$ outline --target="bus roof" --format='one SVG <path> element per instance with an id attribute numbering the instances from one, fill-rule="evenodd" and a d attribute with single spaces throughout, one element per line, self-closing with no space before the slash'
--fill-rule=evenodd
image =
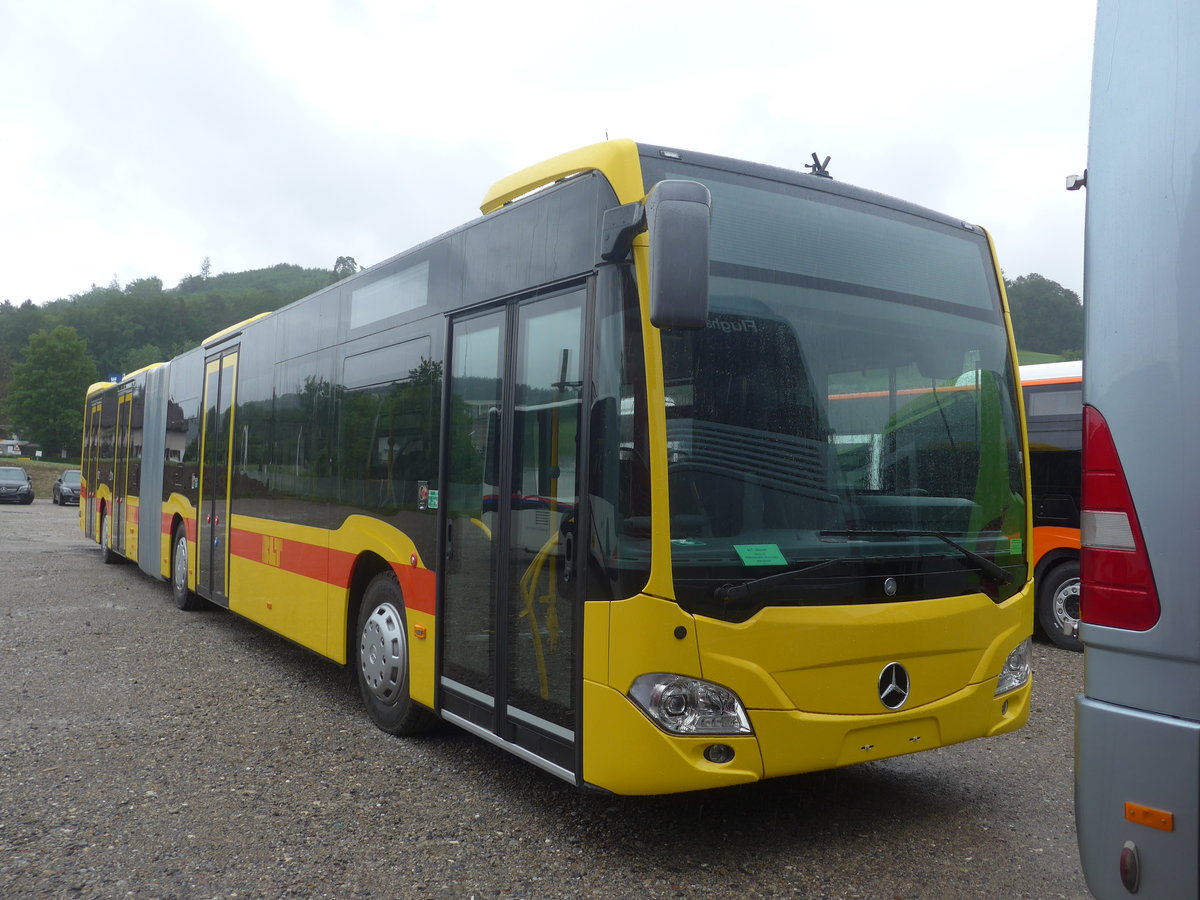
<path id="1" fill-rule="evenodd" d="M 1082 379 L 1082 360 L 1077 360 L 1019 366 L 1022 385 L 1040 384 L 1070 381 L 1077 381 Z"/>

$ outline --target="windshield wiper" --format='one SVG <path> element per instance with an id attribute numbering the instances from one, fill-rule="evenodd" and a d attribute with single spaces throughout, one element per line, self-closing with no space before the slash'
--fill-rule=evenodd
<path id="1" fill-rule="evenodd" d="M 850 530 L 823 530 L 820 535 L 852 537 L 932 537 L 937 538 L 956 550 L 966 559 L 995 580 L 1005 585 L 1014 582 L 1014 576 L 996 563 L 968 548 L 943 532 L 932 530 L 901 529 L 893 530 Z"/>
<path id="2" fill-rule="evenodd" d="M 846 562 L 844 558 L 837 557 L 824 560 L 804 567 L 754 579 L 740 584 L 725 584 L 715 589 L 714 598 L 720 602 L 730 601 L 737 602 L 745 600 L 763 592 L 778 584 L 782 584 L 834 564 Z"/>

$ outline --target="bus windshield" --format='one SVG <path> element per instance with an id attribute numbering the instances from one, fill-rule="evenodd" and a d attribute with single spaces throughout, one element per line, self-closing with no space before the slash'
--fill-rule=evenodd
<path id="1" fill-rule="evenodd" d="M 983 592 L 999 602 L 1025 583 L 1025 504 L 1015 386 L 990 249 L 981 231 L 824 192 L 700 169 L 666 175 L 705 182 L 713 196 L 709 320 L 704 330 L 663 332 L 672 551 L 678 600 L 695 611 L 738 618 L 765 604 L 884 602 Z M 746 609 L 732 610 L 726 585 L 757 581 L 796 569 L 796 578 L 773 578 Z M 996 565 L 1007 568 L 1011 580 L 996 577 Z"/>

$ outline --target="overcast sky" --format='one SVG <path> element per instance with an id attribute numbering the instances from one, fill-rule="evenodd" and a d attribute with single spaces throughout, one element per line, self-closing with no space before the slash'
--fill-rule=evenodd
<path id="1" fill-rule="evenodd" d="M 329 268 L 343 254 L 370 265 L 474 217 L 487 186 L 510 172 L 575 147 L 618 136 L 801 169 L 813 152 L 830 157 L 833 177 L 937 209 L 990 229 L 1007 277 L 1036 272 L 1081 292 L 1084 194 L 1064 191 L 1064 176 L 1084 170 L 1094 3 L 1086 0 L 1013 0 L 989 4 L 951 0 L 779 0 L 775 2 L 477 2 L 181 0 L 0 0 L 0 300 L 41 302 L 154 275 L 170 288 L 210 259 L 212 274 L 288 263 Z"/>

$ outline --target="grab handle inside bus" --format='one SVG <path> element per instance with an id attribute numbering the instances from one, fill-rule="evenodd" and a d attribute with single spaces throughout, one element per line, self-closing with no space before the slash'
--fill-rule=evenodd
<path id="1" fill-rule="evenodd" d="M 706 325 L 708 310 L 709 236 L 711 212 L 711 196 L 708 188 L 698 182 L 679 180 L 665 180 L 655 184 L 645 201 L 649 246 L 650 320 L 657 328 L 702 330 Z"/>

